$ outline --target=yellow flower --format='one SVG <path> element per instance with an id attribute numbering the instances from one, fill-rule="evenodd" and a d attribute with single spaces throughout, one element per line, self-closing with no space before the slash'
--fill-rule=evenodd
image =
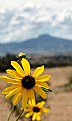
<path id="1" fill-rule="evenodd" d="M 21 67 L 16 61 L 11 61 L 11 65 L 16 69 L 14 70 L 8 69 L 6 70 L 7 74 L 10 74 L 8 75 L 12 77 L 10 77 L 4 76 L 0 77 L 8 83 L 9 83 L 13 84 L 2 91 L 4 92 L 1 93 L 6 94 L 6 98 L 8 99 L 10 97 L 14 95 L 12 102 L 13 102 L 13 105 L 17 105 L 21 98 L 22 96 L 22 106 L 25 107 L 26 107 L 26 106 L 28 99 L 34 99 L 35 101 L 35 96 L 34 91 L 36 91 L 42 98 L 46 98 L 46 93 L 44 91 L 41 87 L 43 87 L 47 89 L 49 89 L 49 87 L 47 83 L 46 84 L 47 80 L 49 80 L 51 76 L 46 74 L 44 75 L 42 75 L 40 74 L 42 74 L 44 70 L 44 66 L 43 66 L 36 68 L 36 69 L 32 75 L 30 73 L 30 65 L 28 61 L 26 59 L 22 58 L 21 62 L 23 69 Z M 41 75 L 42 76 L 38 76 L 40 75 Z"/>
<path id="2" fill-rule="evenodd" d="M 21 59 L 26 57 L 26 54 L 21 52 L 19 53 L 17 58 L 21 58 Z"/>
<path id="3" fill-rule="evenodd" d="M 22 58 L 26 58 L 28 56 L 24 53 L 20 52 L 17 57 L 18 61 L 19 62 Z"/>
<path id="4" fill-rule="evenodd" d="M 43 101 L 36 104 L 34 100 L 29 100 L 28 102 L 27 109 L 25 109 L 25 113 L 26 112 L 28 113 L 24 116 L 27 118 L 30 118 L 28 117 L 32 116 L 32 121 L 36 120 L 39 121 L 41 120 L 41 115 L 44 113 L 46 113 L 50 111 L 49 109 L 43 107 L 43 105 L 46 103 Z"/>
<path id="5" fill-rule="evenodd" d="M 18 57 L 25 56 L 27 54 L 20 52 L 18 55 Z"/>

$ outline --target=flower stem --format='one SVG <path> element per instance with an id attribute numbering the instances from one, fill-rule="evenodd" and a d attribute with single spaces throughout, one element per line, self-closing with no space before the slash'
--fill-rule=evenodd
<path id="1" fill-rule="evenodd" d="M 15 107 L 13 107 L 11 112 L 9 116 L 7 121 L 9 121 L 11 117 L 11 116 L 13 113 L 15 109 Z"/>
<path id="2" fill-rule="evenodd" d="M 24 110 L 25 109 L 23 109 L 20 114 L 18 118 L 15 120 L 18 121 L 19 120 Z"/>

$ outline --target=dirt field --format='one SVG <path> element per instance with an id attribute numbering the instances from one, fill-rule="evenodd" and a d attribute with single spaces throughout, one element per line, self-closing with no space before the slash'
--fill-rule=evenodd
<path id="1" fill-rule="evenodd" d="M 52 77 L 50 81 L 49 81 L 51 85 L 51 87 L 53 90 L 53 92 L 51 93 L 47 93 L 48 95 L 48 100 L 46 105 L 47 106 L 45 107 L 50 106 L 51 110 L 52 111 L 48 114 L 45 114 L 42 119 L 42 121 L 45 121 L 43 120 L 48 121 L 72 121 L 72 93 L 71 91 L 67 91 L 65 92 L 64 90 L 60 89 L 58 89 L 58 86 L 62 85 L 68 82 L 68 78 L 69 78 L 71 74 L 72 76 L 72 67 L 62 67 L 60 68 L 56 68 L 46 69 L 45 72 L 46 73 L 50 74 Z M 2 80 L 0 84 L 0 90 L 1 88 L 0 93 L 0 121 L 7 121 L 7 119 L 10 113 L 10 108 L 8 104 L 4 99 L 4 97 L 1 93 L 1 91 L 5 85 L 5 84 Z M 15 121 L 16 118 L 13 116 L 15 115 L 13 115 L 10 120 L 11 121 Z"/>

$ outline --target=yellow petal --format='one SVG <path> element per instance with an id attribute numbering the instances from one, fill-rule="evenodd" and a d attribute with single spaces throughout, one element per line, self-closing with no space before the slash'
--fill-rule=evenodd
<path id="1" fill-rule="evenodd" d="M 35 99 L 32 99 L 32 106 L 35 106 L 36 102 Z"/>
<path id="2" fill-rule="evenodd" d="M 6 88 L 2 91 L 2 94 L 7 94 L 11 91 L 19 87 L 17 86 L 19 85 L 12 85 L 14 86 L 10 86 Z"/>
<path id="3" fill-rule="evenodd" d="M 21 81 L 19 80 L 13 79 L 6 76 L 1 76 L 2 79 L 8 83 L 17 84 L 21 84 Z"/>
<path id="4" fill-rule="evenodd" d="M 32 106 L 32 102 L 29 98 L 28 103 L 28 105 Z"/>
<path id="5" fill-rule="evenodd" d="M 6 99 L 10 98 L 12 96 L 17 93 L 20 89 L 20 87 L 16 88 L 8 93 L 6 96 Z"/>
<path id="6" fill-rule="evenodd" d="M 24 72 L 20 65 L 15 61 L 11 61 L 11 64 L 22 77 L 24 77 Z"/>
<path id="7" fill-rule="evenodd" d="M 36 85 L 42 87 L 47 88 L 45 89 L 50 89 L 50 88 L 47 83 L 39 82 L 38 81 Z"/>
<path id="8" fill-rule="evenodd" d="M 31 107 L 27 107 L 27 108 L 23 110 L 26 112 L 31 112 L 32 110 L 32 108 Z M 28 104 L 28 106 L 29 106 L 29 105 Z"/>
<path id="9" fill-rule="evenodd" d="M 17 71 L 9 69 L 6 70 L 6 71 L 8 75 L 12 76 L 14 78 L 20 78 L 20 79 L 24 77 L 20 75 Z"/>
<path id="10" fill-rule="evenodd" d="M 46 103 L 43 101 L 38 103 L 35 105 L 38 107 L 44 107 L 42 106 Z"/>
<path id="11" fill-rule="evenodd" d="M 28 118 L 33 115 L 33 111 L 30 112 L 25 115 L 26 118 Z"/>
<path id="12" fill-rule="evenodd" d="M 52 76 L 46 74 L 38 77 L 37 76 L 36 82 L 44 82 L 48 81 L 51 77 Z"/>
<path id="13" fill-rule="evenodd" d="M 42 66 L 37 68 L 36 68 L 32 76 L 34 77 L 38 77 L 39 75 L 43 73 L 44 69 L 44 66 Z"/>
<path id="14" fill-rule="evenodd" d="M 15 95 L 12 102 L 13 102 L 13 105 L 17 105 L 22 95 L 22 91 L 21 91 Z"/>
<path id="15" fill-rule="evenodd" d="M 21 64 L 22 62 L 22 65 L 24 69 L 26 75 L 30 75 L 30 66 L 29 62 L 25 59 L 23 57 Z"/>
<path id="16" fill-rule="evenodd" d="M 37 121 L 40 121 L 41 118 L 40 115 L 37 115 L 36 118 Z"/>
<path id="17" fill-rule="evenodd" d="M 36 118 L 36 113 L 34 113 L 32 119 L 32 121 L 34 121 Z"/>
<path id="18" fill-rule="evenodd" d="M 35 86 L 34 89 L 41 97 L 45 99 L 47 97 L 45 92 L 39 87 Z"/>
<path id="19" fill-rule="evenodd" d="M 48 113 L 46 112 L 50 112 L 50 109 L 44 108 L 43 107 L 43 112 Z"/>
<path id="20" fill-rule="evenodd" d="M 28 91 L 27 89 L 27 94 L 30 100 L 34 99 L 35 101 L 35 95 L 33 89 L 29 89 Z"/>
<path id="21" fill-rule="evenodd" d="M 33 111 L 30 112 L 25 115 L 26 118 L 28 118 L 33 115 Z"/>
<path id="22" fill-rule="evenodd" d="M 28 105 L 33 107 L 33 105 L 34 107 L 36 103 L 35 99 L 29 99 L 28 101 Z"/>
<path id="23" fill-rule="evenodd" d="M 27 105 L 28 98 L 27 91 L 25 89 L 24 92 L 22 99 L 22 107 L 25 109 Z"/>

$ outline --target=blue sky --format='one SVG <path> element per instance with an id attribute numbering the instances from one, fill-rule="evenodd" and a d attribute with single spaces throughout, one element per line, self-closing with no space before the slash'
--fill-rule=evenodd
<path id="1" fill-rule="evenodd" d="M 64 38 L 72 40 L 72 0 L 0 0 L 0 43 L 14 42 L 18 42 L 23 41 L 27 39 L 34 38 L 42 34 L 49 34 L 53 36 Z"/>

